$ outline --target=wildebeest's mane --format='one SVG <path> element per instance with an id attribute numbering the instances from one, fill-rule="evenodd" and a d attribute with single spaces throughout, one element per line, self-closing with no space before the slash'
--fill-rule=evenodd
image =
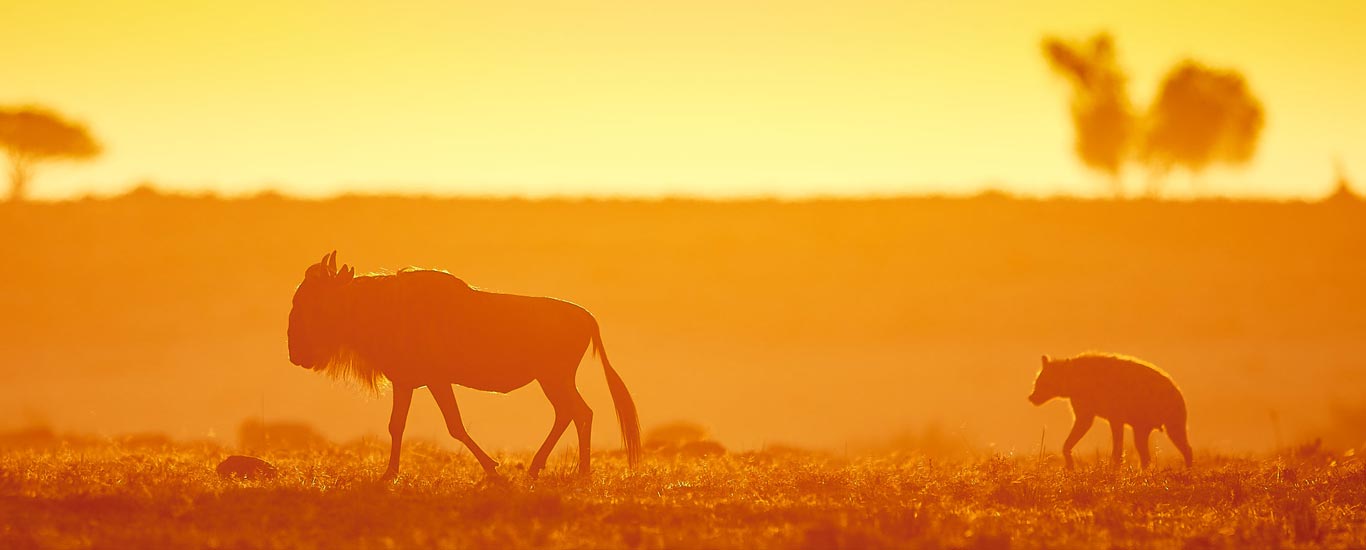
<path id="1" fill-rule="evenodd" d="M 367 330 L 365 320 L 357 317 L 366 313 L 375 311 L 375 303 L 382 304 L 392 296 L 391 292 L 409 275 L 423 273 L 439 273 L 450 277 L 454 283 L 467 288 L 474 289 L 462 280 L 446 271 L 408 267 L 395 273 L 379 272 L 358 275 L 344 286 L 339 298 L 342 302 L 341 310 L 343 331 L 341 344 L 318 370 L 334 378 L 353 381 L 372 393 L 378 393 L 391 384 L 377 366 L 357 351 L 358 348 L 369 349 L 383 349 L 387 347 L 377 340 L 394 338 L 400 334 L 393 330 Z"/>

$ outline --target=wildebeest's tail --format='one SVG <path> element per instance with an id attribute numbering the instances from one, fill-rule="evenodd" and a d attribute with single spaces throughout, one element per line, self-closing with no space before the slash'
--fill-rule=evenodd
<path id="1" fill-rule="evenodd" d="M 641 435 L 638 414 L 633 400 L 619 374 L 613 369 L 606 354 L 599 330 L 596 327 L 592 338 L 592 345 L 604 368 L 606 379 L 619 423 L 621 434 L 628 458 L 628 463 L 633 467 L 637 465 L 641 456 Z"/>

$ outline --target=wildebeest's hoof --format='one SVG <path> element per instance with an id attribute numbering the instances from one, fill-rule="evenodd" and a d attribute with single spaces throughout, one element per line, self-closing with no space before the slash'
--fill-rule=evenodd
<path id="1" fill-rule="evenodd" d="M 224 460 L 217 466 L 216 470 L 219 476 L 226 478 L 237 477 L 251 480 L 272 478 L 276 476 L 277 470 L 273 465 L 259 458 L 239 455 L 233 455 Z"/>

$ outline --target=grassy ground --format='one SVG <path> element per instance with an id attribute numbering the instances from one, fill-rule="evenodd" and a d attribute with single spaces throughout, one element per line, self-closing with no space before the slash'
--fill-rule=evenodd
<path id="1" fill-rule="evenodd" d="M 591 478 L 577 478 L 566 454 L 558 455 L 540 482 L 526 478 L 523 456 L 502 456 L 505 481 L 484 480 L 471 457 L 419 445 L 409 448 L 402 477 L 392 484 L 375 482 L 385 457 L 381 446 L 362 446 L 268 456 L 280 470 L 277 478 L 266 481 L 224 480 L 213 469 L 227 453 L 212 447 L 137 449 L 109 446 L 0 452 L 0 548 L 821 548 L 1366 548 L 1366 463 L 1358 458 L 1224 459 L 1206 457 L 1194 470 L 1115 471 L 1092 463 L 1067 474 L 1053 461 L 998 457 L 967 463 L 945 463 L 917 457 L 843 458 L 801 453 L 743 454 L 704 459 L 651 458 L 632 474 L 618 456 L 599 454 Z"/>

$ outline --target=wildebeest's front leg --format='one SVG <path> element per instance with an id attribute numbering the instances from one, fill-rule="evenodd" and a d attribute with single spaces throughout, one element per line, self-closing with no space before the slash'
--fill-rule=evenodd
<path id="1" fill-rule="evenodd" d="M 1123 454 L 1124 426 L 1123 422 L 1112 419 L 1109 421 L 1112 434 L 1112 466 L 1118 467 L 1121 463 Z"/>
<path id="2" fill-rule="evenodd" d="M 395 385 L 393 389 L 393 407 L 389 424 L 389 432 L 391 436 L 391 452 L 388 467 L 382 477 L 383 480 L 390 480 L 396 477 L 398 472 L 402 440 L 414 388 Z"/>
<path id="3" fill-rule="evenodd" d="M 488 475 L 497 475 L 496 470 L 498 463 L 489 456 L 476 444 L 463 425 L 456 400 L 451 386 L 447 384 L 433 384 L 428 386 L 443 415 L 447 425 L 448 431 L 453 438 L 465 444 L 479 462 Z"/>
<path id="4" fill-rule="evenodd" d="M 1088 411 L 1074 410 L 1075 420 L 1070 432 L 1064 443 L 1063 452 L 1066 468 L 1070 470 L 1074 467 L 1072 456 L 1072 451 L 1075 446 L 1092 426 L 1095 418 L 1094 414 Z"/>

